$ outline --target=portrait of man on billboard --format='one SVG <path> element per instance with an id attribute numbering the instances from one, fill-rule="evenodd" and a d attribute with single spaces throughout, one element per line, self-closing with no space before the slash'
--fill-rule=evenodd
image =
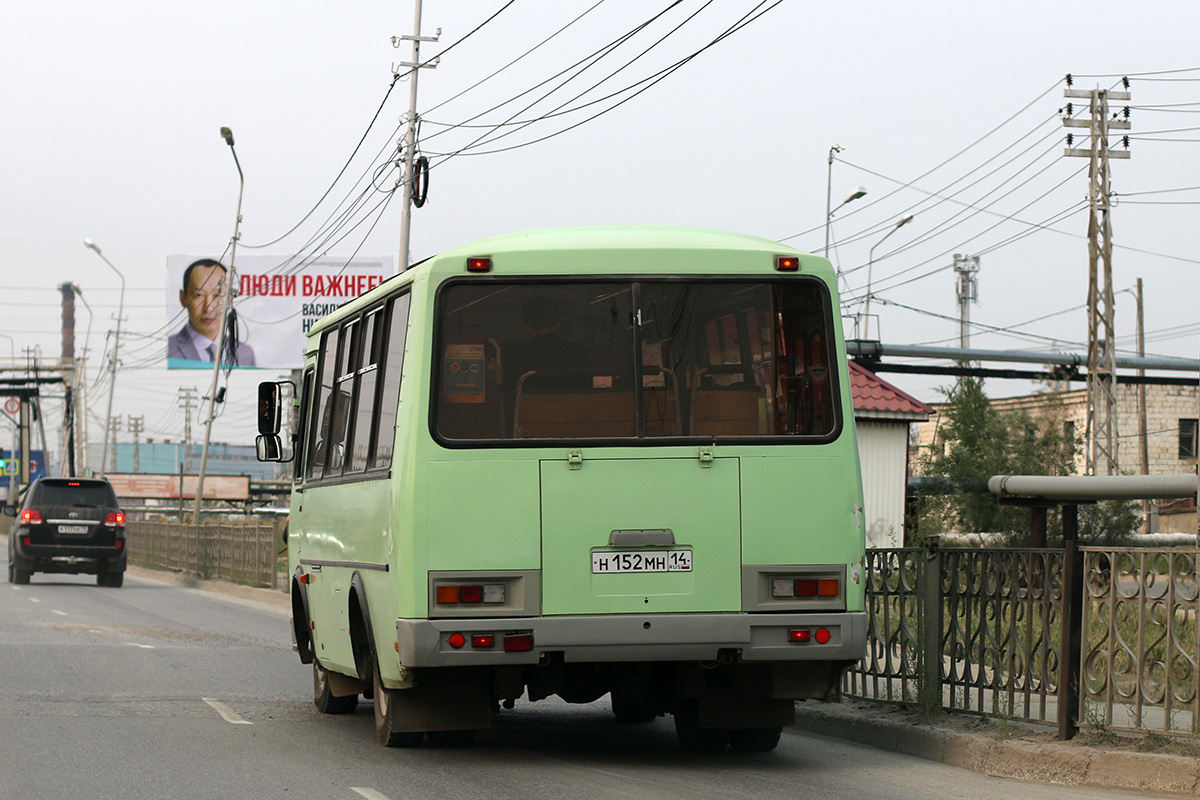
<path id="1" fill-rule="evenodd" d="M 212 363 L 216 357 L 217 341 L 226 304 L 226 267 L 218 261 L 210 258 L 202 258 L 191 263 L 184 272 L 179 297 L 180 305 L 187 310 L 188 318 L 182 328 L 168 338 L 167 354 L 168 360 L 180 360 Z M 251 347 L 245 342 L 236 341 L 236 327 L 226 331 L 227 342 L 226 346 L 227 362 L 240 367 L 256 367 L 255 356 Z"/>

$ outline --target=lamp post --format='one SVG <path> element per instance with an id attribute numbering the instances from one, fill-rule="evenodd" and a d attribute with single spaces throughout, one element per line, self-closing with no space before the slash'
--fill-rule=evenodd
<path id="1" fill-rule="evenodd" d="M 115 385 L 115 381 L 119 351 L 119 342 L 125 292 L 125 279 L 123 275 L 102 252 L 100 248 L 90 239 L 84 239 L 84 246 L 94 251 L 121 279 L 121 290 L 114 343 L 113 353 L 109 363 L 110 379 L 106 413 L 105 418 L 105 431 L 99 468 L 99 474 L 104 475 L 108 450 L 111 421 L 111 412 Z"/>
<path id="2" fill-rule="evenodd" d="M 852 192 L 835 208 L 831 208 L 831 188 L 832 168 L 835 154 L 843 151 L 844 147 L 838 143 L 830 147 L 828 158 L 827 183 L 827 196 L 825 230 L 825 242 L 823 255 L 828 258 L 832 214 L 846 204 L 865 196 L 868 191 L 860 185 Z"/>
<path id="3" fill-rule="evenodd" d="M 241 208 L 244 185 L 244 177 L 234 146 L 234 140 L 230 127 L 220 127 L 220 134 L 230 148 L 239 176 L 239 191 L 235 221 L 235 228 L 231 243 L 229 268 L 226 274 L 224 291 L 225 297 L 221 313 L 221 321 L 215 348 L 213 369 L 208 398 L 208 411 L 192 517 L 192 525 L 198 525 L 201 506 L 203 486 L 206 473 L 207 459 L 211 438 L 212 423 L 214 419 L 219 371 L 227 334 L 229 311 L 232 303 L 235 274 L 234 266 L 237 243 L 240 237 Z"/>
<path id="4" fill-rule="evenodd" d="M 867 284 L 866 293 L 866 299 L 864 307 L 864 338 L 869 338 L 869 308 L 871 296 L 871 285 L 873 258 L 874 249 L 881 244 L 896 231 L 913 220 L 913 215 L 909 214 L 900 219 L 881 239 L 872 246 L 869 252 Z"/>

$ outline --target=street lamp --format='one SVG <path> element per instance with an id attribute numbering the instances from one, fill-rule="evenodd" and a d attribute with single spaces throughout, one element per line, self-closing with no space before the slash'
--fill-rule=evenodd
<path id="1" fill-rule="evenodd" d="M 100 475 L 104 475 L 109 442 L 112 406 L 119 351 L 119 342 L 125 292 L 125 279 L 123 275 L 102 252 L 100 248 L 90 239 L 84 239 L 85 247 L 94 251 L 121 279 L 121 290 L 114 343 L 113 354 L 109 362 L 110 381 L 105 420 L 105 431 L 99 470 Z"/>
<path id="2" fill-rule="evenodd" d="M 867 284 L 866 291 L 866 298 L 864 308 L 864 338 L 869 339 L 869 307 L 871 296 L 871 279 L 874 249 L 881 244 L 896 231 L 913 220 L 913 215 L 909 214 L 900 219 L 876 244 L 872 246 L 869 252 Z"/>
<path id="3" fill-rule="evenodd" d="M 239 191 L 235 221 L 235 228 L 231 243 L 231 249 L 229 267 L 225 277 L 225 301 L 222 305 L 221 320 L 214 356 L 213 370 L 208 397 L 208 411 L 192 518 L 192 525 L 198 525 L 212 428 L 217 400 L 217 386 L 220 366 L 227 334 L 229 313 L 232 303 L 235 275 L 234 264 L 237 243 L 240 237 L 241 208 L 244 185 L 244 177 L 234 146 L 234 140 L 231 129 L 227 127 L 220 127 L 220 135 L 230 148 L 239 176 Z"/>
<path id="4" fill-rule="evenodd" d="M 843 151 L 844 147 L 838 143 L 830 147 L 828 158 L 827 183 L 827 198 L 825 232 L 825 243 L 823 254 L 827 259 L 830 242 L 830 232 L 832 215 L 845 204 L 861 198 L 867 194 L 865 187 L 860 186 L 852 192 L 835 208 L 831 208 L 831 188 L 832 168 L 835 154 Z"/>

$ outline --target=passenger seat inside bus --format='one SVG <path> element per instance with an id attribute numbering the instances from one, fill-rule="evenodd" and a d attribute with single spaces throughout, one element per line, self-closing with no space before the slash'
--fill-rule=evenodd
<path id="1" fill-rule="evenodd" d="M 762 389 L 756 382 L 753 370 L 739 365 L 728 366 L 714 365 L 698 371 L 694 377 L 694 385 L 690 394 L 689 434 L 700 436 L 744 436 L 761 434 L 760 426 Z"/>

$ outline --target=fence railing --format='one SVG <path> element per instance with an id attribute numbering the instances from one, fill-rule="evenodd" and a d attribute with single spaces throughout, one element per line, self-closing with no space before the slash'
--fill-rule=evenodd
<path id="1" fill-rule="evenodd" d="M 130 521 L 126 527 L 130 562 L 143 566 L 184 571 L 203 579 L 219 579 L 252 586 L 275 588 L 276 567 L 280 546 L 276 526 L 269 522 L 207 523 L 196 525 L 174 522 Z"/>
<path id="2" fill-rule="evenodd" d="M 1083 715 L 1116 729 L 1200 735 L 1200 672 L 1197 668 L 1200 619 L 1198 612 L 1198 587 L 1200 583 L 1200 550 L 1123 549 L 1084 547 L 1083 628 L 1086 639 L 1082 655 Z"/>
<path id="3" fill-rule="evenodd" d="M 866 657 L 847 672 L 842 689 L 851 696 L 1059 725 L 1062 736 L 1067 716 L 1071 727 L 1093 721 L 1118 730 L 1200 735 L 1200 551 L 1074 547 L 1069 550 L 912 548 L 869 550 L 867 556 L 868 651 Z"/>

